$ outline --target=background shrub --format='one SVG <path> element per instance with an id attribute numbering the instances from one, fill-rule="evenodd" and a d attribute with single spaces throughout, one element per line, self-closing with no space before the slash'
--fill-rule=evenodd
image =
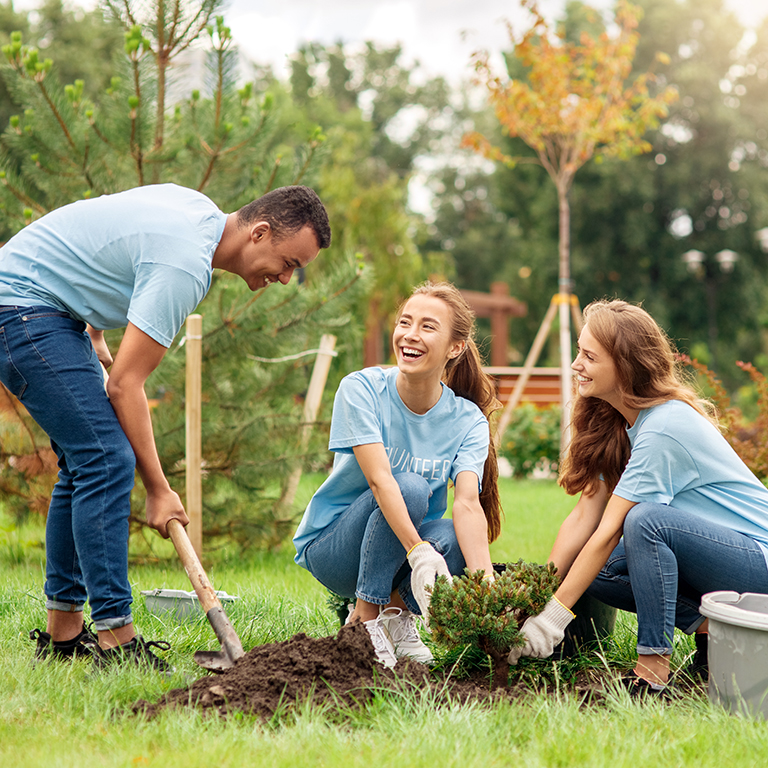
<path id="1" fill-rule="evenodd" d="M 558 406 L 539 408 L 530 403 L 523 403 L 516 408 L 504 436 L 504 441 L 500 448 L 500 454 L 509 461 L 515 477 L 524 477 L 529 475 L 537 465 L 556 473 L 559 459 L 560 441 L 560 411 Z"/>

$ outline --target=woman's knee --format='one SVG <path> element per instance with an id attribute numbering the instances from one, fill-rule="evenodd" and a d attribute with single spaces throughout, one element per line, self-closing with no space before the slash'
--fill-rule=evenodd
<path id="1" fill-rule="evenodd" d="M 623 526 L 623 534 L 626 541 L 631 542 L 639 538 L 647 538 L 656 528 L 657 523 L 664 512 L 666 505 L 649 502 L 641 502 L 632 507 L 626 515 Z"/>
<path id="2" fill-rule="evenodd" d="M 419 530 L 419 534 L 423 540 L 428 541 L 444 558 L 449 569 L 453 575 L 459 575 L 463 573 L 466 563 L 456 536 L 452 520 L 443 518 L 424 524 Z"/>
<path id="3" fill-rule="evenodd" d="M 431 490 L 427 481 L 420 475 L 413 473 L 408 472 L 396 474 L 394 477 L 400 488 L 401 493 L 411 518 L 417 526 L 420 523 L 427 511 L 429 498 L 431 495 Z"/>

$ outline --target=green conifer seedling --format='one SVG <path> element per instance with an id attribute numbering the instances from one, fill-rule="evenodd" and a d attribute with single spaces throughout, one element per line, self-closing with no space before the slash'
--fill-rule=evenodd
<path id="1" fill-rule="evenodd" d="M 439 576 L 433 589 L 429 612 L 433 640 L 451 649 L 476 646 L 490 656 L 493 670 L 492 689 L 507 686 L 509 670 L 508 653 L 514 647 L 524 645 L 524 640 L 520 628 L 526 619 L 541 612 L 559 584 L 554 564 L 542 565 L 520 562 L 507 564 L 505 570 L 492 581 L 483 579 L 483 571 L 469 572 L 466 568 L 464 576 L 455 576 L 451 581 Z"/>

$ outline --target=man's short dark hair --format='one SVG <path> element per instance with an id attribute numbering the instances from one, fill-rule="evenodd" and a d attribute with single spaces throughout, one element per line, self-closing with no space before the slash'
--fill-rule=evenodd
<path id="1" fill-rule="evenodd" d="M 275 189 L 239 209 L 237 213 L 240 226 L 247 226 L 261 220 L 269 223 L 276 238 L 282 238 L 293 235 L 308 225 L 313 229 L 320 249 L 329 247 L 331 240 L 331 231 L 327 211 L 317 194 L 311 189 L 305 186 L 288 186 Z"/>

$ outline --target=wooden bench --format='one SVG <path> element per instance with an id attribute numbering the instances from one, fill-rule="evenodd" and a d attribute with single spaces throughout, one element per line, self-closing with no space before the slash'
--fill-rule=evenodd
<path id="1" fill-rule="evenodd" d="M 560 380 L 560 368 L 534 367 L 523 391 L 521 402 L 529 402 L 538 407 L 546 407 L 560 404 L 561 385 Z M 493 377 L 497 384 L 497 395 L 503 406 L 506 404 L 523 369 L 522 367 L 502 367 L 491 366 L 484 367 L 484 371 Z"/>

